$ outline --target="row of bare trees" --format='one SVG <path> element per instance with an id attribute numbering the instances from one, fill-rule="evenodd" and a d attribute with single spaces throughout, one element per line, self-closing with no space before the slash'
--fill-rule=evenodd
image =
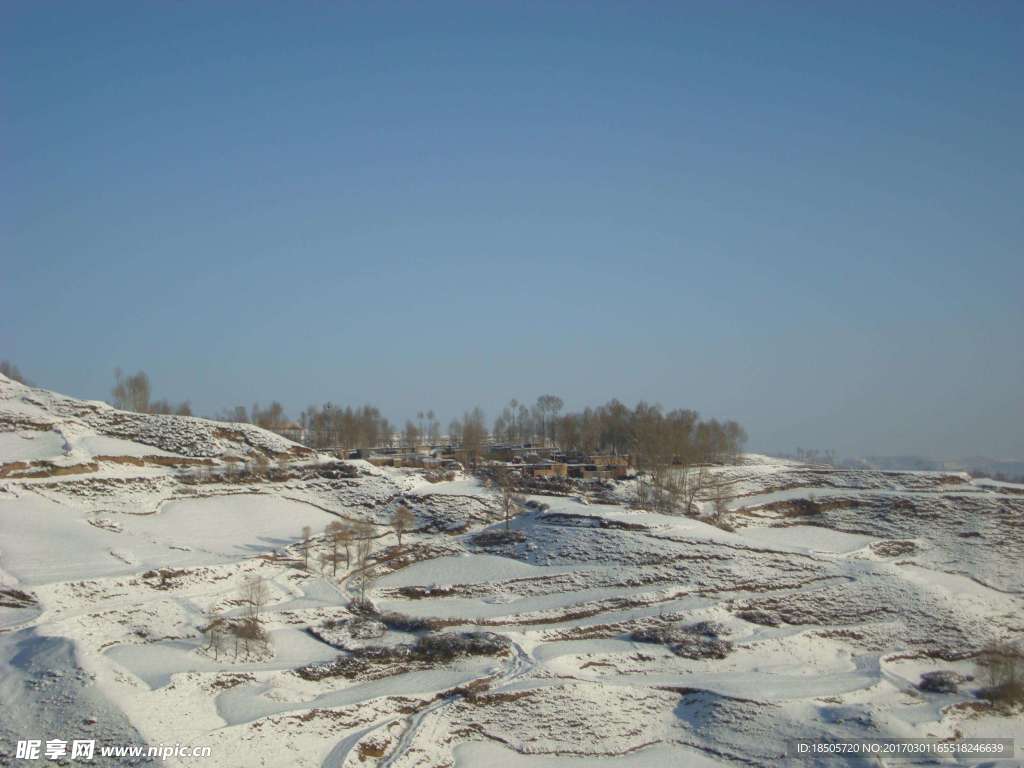
<path id="1" fill-rule="evenodd" d="M 735 463 L 746 440 L 746 432 L 735 422 L 701 421 L 694 410 L 674 410 L 664 414 L 658 406 L 639 403 L 632 413 L 633 462 L 640 473 L 638 480 L 638 495 L 641 502 L 665 511 L 676 511 L 680 506 L 685 514 L 693 512 L 698 493 L 711 499 L 713 515 L 720 520 L 724 514 L 728 497 L 727 477 L 721 471 L 709 472 L 708 464 Z"/>
<path id="2" fill-rule="evenodd" d="M 344 561 L 345 570 L 353 569 L 360 591 L 360 600 L 364 599 L 368 578 L 369 558 L 376 533 L 374 526 L 366 521 L 351 522 L 336 520 L 328 524 L 318 542 L 314 540 L 312 528 L 308 526 L 302 528 L 299 547 L 303 557 L 303 569 L 309 570 L 311 559 L 315 560 L 322 575 L 330 571 L 332 576 L 337 577 L 339 565 Z M 391 516 L 390 525 L 397 538 L 399 550 L 401 549 L 403 535 L 411 529 L 415 521 L 412 511 L 403 504 L 398 504 Z"/>
<path id="3" fill-rule="evenodd" d="M 265 651 L 269 648 L 269 637 L 261 623 L 261 615 L 269 600 L 270 595 L 266 580 L 261 576 L 253 574 L 245 578 L 240 586 L 238 600 L 242 607 L 241 616 L 233 618 L 226 617 L 215 607 L 208 612 L 205 626 L 201 627 L 207 641 L 206 651 L 214 653 L 215 659 L 219 659 L 221 653 L 226 651 L 229 644 L 233 644 L 233 650 L 236 660 L 241 650 L 247 655 L 255 649 Z"/>
<path id="4" fill-rule="evenodd" d="M 139 371 L 135 374 L 126 376 L 119 367 L 115 371 L 115 384 L 111 391 L 112 401 L 116 408 L 140 413 L 169 414 L 188 416 L 192 415 L 191 405 L 187 400 L 177 404 L 172 403 L 166 399 L 151 400 L 151 385 L 148 375 L 143 371 Z"/>
<path id="5" fill-rule="evenodd" d="M 617 454 L 640 453 L 651 456 L 659 452 L 667 452 L 677 457 L 696 455 L 700 461 L 724 462 L 733 460 L 741 450 L 748 436 L 736 421 L 701 420 L 696 411 L 678 409 L 665 412 L 660 405 L 652 405 L 642 401 L 632 409 L 615 399 L 601 406 L 584 408 L 581 412 L 561 414 L 564 401 L 555 395 L 542 395 L 531 408 L 513 399 L 495 419 L 492 434 L 495 440 L 517 444 L 547 441 L 564 450 L 587 453 L 606 452 Z"/>
<path id="6" fill-rule="evenodd" d="M 557 417 L 564 405 L 563 399 L 555 395 L 547 394 L 538 397 L 534 405 L 529 406 L 513 398 L 495 419 L 492 434 L 496 440 L 515 444 L 540 443 L 556 440 L 555 427 Z"/>
<path id="7" fill-rule="evenodd" d="M 233 644 L 234 658 L 238 658 L 240 651 L 247 655 L 254 650 L 267 650 L 270 638 L 262 626 L 262 615 L 270 597 L 267 581 L 261 576 L 254 574 L 244 579 L 239 589 L 237 602 L 241 607 L 240 616 L 227 618 L 216 606 L 207 613 L 205 625 L 201 627 L 206 639 L 205 651 L 212 652 L 216 660 Z M 322 574 L 330 569 L 333 576 L 337 575 L 339 564 L 343 561 L 346 570 L 353 568 L 353 576 L 359 588 L 359 600 L 364 601 L 369 580 L 370 556 L 376 532 L 373 525 L 365 521 L 350 522 L 338 520 L 328 523 L 320 540 L 315 542 L 312 529 L 309 525 L 302 528 L 299 546 L 303 557 L 303 568 L 308 571 L 311 559 L 318 561 Z M 412 510 L 400 503 L 391 515 L 390 524 L 401 548 L 403 535 L 411 529 L 415 521 Z"/>
<path id="8" fill-rule="evenodd" d="M 119 409 L 141 413 L 193 416 L 193 412 L 189 400 L 175 404 L 166 399 L 152 399 L 152 386 L 148 374 L 141 370 L 128 376 L 118 367 L 114 372 L 115 384 L 111 391 L 112 404 Z M 245 423 L 252 423 L 264 428 L 277 431 L 283 429 L 289 423 L 282 404 L 274 400 L 269 406 L 262 407 L 256 402 L 248 409 L 243 404 L 222 411 L 213 416 L 214 420 Z"/>
<path id="9" fill-rule="evenodd" d="M 509 467 L 503 466 L 497 470 L 496 478 L 499 494 L 499 499 L 504 520 L 505 533 L 507 536 L 510 532 L 511 519 L 520 513 L 525 500 L 517 491 L 515 479 Z"/>
<path id="10" fill-rule="evenodd" d="M 441 443 L 442 437 L 441 423 L 432 409 L 425 411 L 418 411 L 416 420 L 407 419 L 400 435 L 402 446 L 408 450 L 412 450 L 424 442 L 434 445 Z"/>
<path id="11" fill-rule="evenodd" d="M 477 466 L 487 443 L 488 436 L 485 413 L 478 407 L 474 407 L 471 411 L 466 411 L 461 419 L 454 419 L 449 426 L 449 440 L 453 445 L 461 447 L 469 464 Z"/>
<path id="12" fill-rule="evenodd" d="M 615 398 L 603 405 L 563 414 L 563 400 L 556 395 L 544 394 L 530 407 L 514 399 L 497 416 L 489 433 L 484 412 L 477 406 L 449 424 L 448 442 L 462 448 L 470 464 L 476 466 L 489 439 L 516 444 L 547 442 L 569 452 L 631 454 L 637 466 L 656 475 L 671 466 L 691 467 L 704 463 L 724 463 L 734 461 L 746 443 L 747 434 L 736 421 L 702 420 L 696 411 L 681 409 L 668 411 L 642 401 L 631 409 Z M 395 431 L 390 422 L 374 406 L 344 407 L 329 402 L 321 406 L 309 406 L 298 419 L 308 445 L 312 448 L 346 450 L 390 444 Z M 114 404 L 123 409 L 147 413 L 172 413 L 192 415 L 187 401 L 176 406 L 165 400 L 151 400 L 150 379 L 143 370 L 126 377 L 118 368 L 112 393 Z M 266 408 L 254 403 L 251 410 L 240 405 L 216 415 L 217 419 L 252 423 L 278 432 L 290 425 L 281 402 L 274 401 Z M 407 419 L 400 435 L 402 445 L 411 450 L 425 441 L 435 444 L 442 440 L 441 425 L 433 410 L 418 411 L 416 420 Z"/>
<path id="13" fill-rule="evenodd" d="M 667 412 L 660 406 L 641 401 L 632 409 L 614 399 L 604 405 L 559 417 L 554 424 L 555 443 L 564 450 L 588 453 L 605 452 L 616 454 L 630 453 L 642 463 L 661 463 L 684 460 L 691 464 L 703 462 L 728 463 L 736 460 L 747 440 L 746 431 L 736 421 L 702 420 L 696 410 L 676 409 Z"/>
<path id="14" fill-rule="evenodd" d="M 312 448 L 346 450 L 383 445 L 391 441 L 394 430 L 391 424 L 376 407 L 365 405 L 355 408 L 348 406 L 343 407 L 329 402 L 320 407 L 310 406 L 299 416 L 299 423 L 305 432 L 308 443 Z"/>

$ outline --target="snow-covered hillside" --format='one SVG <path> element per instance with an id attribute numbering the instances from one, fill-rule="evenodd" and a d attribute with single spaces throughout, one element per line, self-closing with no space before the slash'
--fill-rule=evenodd
<path id="1" fill-rule="evenodd" d="M 838 470 L 749 456 L 738 466 L 714 468 L 730 490 L 729 512 L 721 522 L 633 508 L 630 480 L 592 496 L 534 496 L 505 534 L 495 493 L 470 476 L 435 484 L 414 470 L 380 470 L 362 462 L 338 463 L 259 429 L 189 418 L 132 414 L 0 380 L 0 764 L 13 763 L 16 740 L 96 738 L 98 745 L 179 744 L 210 746 L 211 757 L 179 764 L 222 766 L 549 766 L 780 765 L 789 739 L 821 737 L 1024 737 L 1021 712 L 996 708 L 980 697 L 975 654 L 992 641 L 1018 641 L 1024 633 L 1024 486 L 975 482 L 961 474 Z M 266 646 L 213 648 L 201 630 L 215 611 L 231 622 L 243 613 L 242 587 L 255 575 L 267 589 L 259 622 L 270 638 Z M 372 537 L 366 604 L 353 604 L 362 578 L 354 563 L 320 567 L 323 530 L 332 521 L 369 523 Z M 399 546 L 388 520 L 398 503 L 412 508 L 417 522 Z M 298 542 L 304 525 L 318 535 L 309 564 Z M 949 671 L 943 691 L 922 683 L 922 674 Z"/>
<path id="2" fill-rule="evenodd" d="M 184 466 L 214 459 L 256 460 L 289 459 L 312 455 L 312 451 L 250 424 L 229 424 L 190 417 L 129 413 L 100 402 L 82 401 L 23 385 L 0 375 L 0 477 L 27 477 L 95 471 L 101 462 Z"/>

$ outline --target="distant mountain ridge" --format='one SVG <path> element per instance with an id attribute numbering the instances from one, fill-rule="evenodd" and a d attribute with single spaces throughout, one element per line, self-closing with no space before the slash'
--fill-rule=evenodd
<path id="1" fill-rule="evenodd" d="M 1024 477 L 1024 461 L 1004 460 L 981 456 L 970 457 L 952 460 L 938 460 L 917 456 L 910 455 L 906 456 L 870 456 L 843 462 L 847 466 L 874 469 L 904 471 L 964 471 L 994 475 L 999 474 L 1015 477 Z"/>

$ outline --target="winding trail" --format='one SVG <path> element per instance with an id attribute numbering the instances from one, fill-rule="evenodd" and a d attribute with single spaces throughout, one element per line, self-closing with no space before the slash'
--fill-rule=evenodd
<path id="1" fill-rule="evenodd" d="M 427 717 L 449 706 L 460 699 L 461 695 L 455 694 L 434 700 L 411 715 L 405 716 L 408 722 L 396 745 L 381 764 L 381 768 L 390 768 L 409 750 L 416 735 Z M 513 652 L 504 671 L 499 676 L 483 675 L 466 682 L 466 686 L 481 681 L 491 681 L 491 691 L 498 692 L 533 672 L 538 662 L 517 642 L 509 637 Z M 331 751 L 322 763 L 322 768 L 342 768 L 351 753 L 365 737 L 388 726 L 404 717 L 392 716 L 345 738 Z"/>

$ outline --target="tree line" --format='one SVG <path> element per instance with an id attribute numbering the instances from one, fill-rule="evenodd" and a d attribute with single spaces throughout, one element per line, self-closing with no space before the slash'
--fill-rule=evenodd
<path id="1" fill-rule="evenodd" d="M 388 419 L 384 417 L 376 407 L 369 405 L 355 407 L 349 406 L 344 407 L 328 402 L 321 407 L 310 406 L 300 414 L 299 422 L 306 436 L 306 441 L 310 447 L 317 449 L 327 449 L 350 450 L 355 448 L 376 447 L 390 442 L 394 433 L 394 429 Z"/>
<path id="2" fill-rule="evenodd" d="M 193 415 L 190 403 L 186 400 L 175 405 L 166 399 L 152 400 L 150 379 L 144 371 L 139 371 L 135 374 L 126 376 L 119 367 L 115 371 L 115 384 L 111 391 L 112 403 L 117 408 L 139 413 L 168 414 L 187 416 Z"/>
<path id="3" fill-rule="evenodd" d="M 400 431 L 373 405 L 343 406 L 328 402 L 320 406 L 309 406 L 299 415 L 298 426 L 307 445 L 318 450 L 347 450 L 391 445 L 397 436 L 401 446 L 411 451 L 420 445 L 446 443 L 461 448 L 473 465 L 479 460 L 489 442 L 550 446 L 569 453 L 629 455 L 637 467 L 655 474 L 666 467 L 735 462 L 748 439 L 744 428 L 734 420 L 702 419 L 696 411 L 687 409 L 664 410 L 661 406 L 641 401 L 631 408 L 616 399 L 575 412 L 563 413 L 564 401 L 556 395 L 543 394 L 531 406 L 514 398 L 501 410 L 488 429 L 486 415 L 476 406 L 450 422 L 445 435 L 433 410 L 418 411 L 416 419 L 408 419 Z M 188 400 L 175 405 L 164 399 L 152 400 L 150 379 L 143 370 L 127 377 L 117 368 L 111 393 L 114 406 L 135 412 L 193 415 Z M 265 407 L 239 405 L 215 414 L 215 420 L 250 423 L 275 431 L 287 431 L 294 427 L 281 403 L 275 400 Z M 20 376 L 20 372 L 6 361 L 4 371 Z"/>
<path id="4" fill-rule="evenodd" d="M 8 360 L 0 360 L 0 374 L 1 374 L 12 380 L 28 386 L 33 386 L 35 385 L 26 378 L 15 364 Z"/>
<path id="5" fill-rule="evenodd" d="M 495 420 L 492 433 L 495 439 L 513 444 L 549 443 L 565 451 L 586 453 L 641 454 L 652 457 L 667 452 L 674 453 L 677 458 L 696 456 L 702 461 L 731 461 L 740 452 L 748 436 L 736 421 L 701 420 L 696 411 L 680 409 L 666 411 L 659 405 L 654 405 L 641 401 L 632 409 L 616 399 L 596 407 L 587 407 L 578 412 L 562 414 L 563 400 L 555 395 L 542 395 L 532 408 L 512 399 Z"/>

